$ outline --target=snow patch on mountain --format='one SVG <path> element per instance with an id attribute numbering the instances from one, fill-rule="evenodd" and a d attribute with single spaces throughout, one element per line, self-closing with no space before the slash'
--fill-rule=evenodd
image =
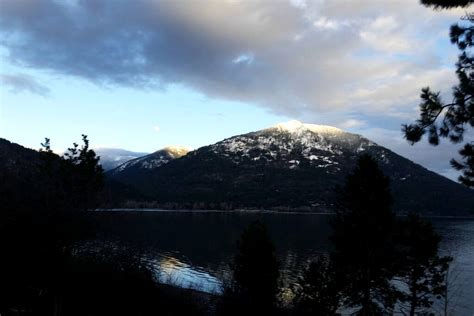
<path id="1" fill-rule="evenodd" d="M 163 165 L 168 163 L 172 160 L 179 158 L 187 154 L 191 150 L 189 147 L 181 146 L 168 146 L 164 148 L 146 156 L 131 160 L 124 163 L 114 170 L 115 174 L 116 173 L 122 172 L 127 169 L 133 167 L 141 169 L 152 169 L 157 168 Z"/>
<path id="2" fill-rule="evenodd" d="M 229 138 L 210 146 L 210 149 L 216 154 L 227 157 L 237 164 L 245 160 L 281 163 L 286 164 L 288 168 L 296 169 L 303 160 L 307 161 L 314 167 L 324 168 L 339 164 L 336 159 L 345 152 L 350 151 L 354 153 L 359 153 L 376 144 L 358 135 L 347 133 L 335 127 L 311 124 L 305 124 L 294 120 L 285 123 L 281 123 L 269 128 L 259 131 Z"/>
<path id="3" fill-rule="evenodd" d="M 165 151 L 171 155 L 174 159 L 179 158 L 185 155 L 191 151 L 192 150 L 190 147 L 175 145 L 171 146 L 168 146 L 163 149 Z"/>
<path id="4" fill-rule="evenodd" d="M 122 149 L 116 148 L 102 148 L 94 148 L 94 150 L 100 158 L 100 163 L 105 171 L 110 170 L 115 168 L 126 162 L 149 154 L 144 152 L 134 152 Z"/>
<path id="5" fill-rule="evenodd" d="M 338 128 L 330 126 L 322 125 L 310 124 L 306 124 L 296 120 L 291 120 L 291 121 L 280 123 L 270 128 L 271 129 L 276 129 L 287 132 L 292 133 L 301 133 L 309 130 L 314 133 L 321 133 L 326 134 L 330 133 L 335 134 L 344 133 L 344 131 Z"/>

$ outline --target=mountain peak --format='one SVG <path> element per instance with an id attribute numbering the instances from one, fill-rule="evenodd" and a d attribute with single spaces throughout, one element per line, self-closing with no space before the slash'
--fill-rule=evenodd
<path id="1" fill-rule="evenodd" d="M 295 120 L 289 120 L 291 121 L 280 123 L 275 125 L 270 129 L 276 129 L 281 131 L 285 131 L 291 133 L 297 133 L 303 131 L 310 131 L 316 133 L 344 133 L 341 129 L 331 126 L 324 125 L 308 124 Z"/>
<path id="2" fill-rule="evenodd" d="M 100 163 L 105 170 L 110 170 L 115 168 L 127 161 L 141 157 L 149 154 L 145 152 L 136 152 L 125 150 L 126 149 L 114 148 L 98 147 L 93 149 L 100 158 Z"/>
<path id="3" fill-rule="evenodd" d="M 434 215 L 465 214 L 472 209 L 474 198 L 471 191 L 423 168 L 359 135 L 344 132 L 337 128 L 290 121 L 273 127 L 227 138 L 214 144 L 202 147 L 177 160 L 165 150 L 128 162 L 109 173 L 114 179 L 133 186 L 144 196 L 164 207 L 214 209 L 218 208 L 227 209 L 253 208 L 289 210 L 294 209 L 332 212 L 338 198 L 333 187 L 344 185 L 345 177 L 352 172 L 360 155 L 367 154 L 375 158 L 381 170 L 390 178 L 394 201 L 393 210 L 404 213 L 412 211 Z M 441 197 L 437 193 L 441 188 L 450 193 Z"/>
<path id="4" fill-rule="evenodd" d="M 189 147 L 177 145 L 171 145 L 166 147 L 162 149 L 165 151 L 172 156 L 174 157 L 172 158 L 178 158 L 183 156 L 192 150 Z"/>
<path id="5" fill-rule="evenodd" d="M 188 147 L 182 146 L 170 145 L 147 155 L 134 159 L 127 161 L 111 171 L 111 173 L 122 173 L 125 169 L 129 171 L 133 169 L 152 169 L 160 167 L 162 165 L 166 164 L 172 160 L 179 158 L 186 155 L 191 149 Z"/>

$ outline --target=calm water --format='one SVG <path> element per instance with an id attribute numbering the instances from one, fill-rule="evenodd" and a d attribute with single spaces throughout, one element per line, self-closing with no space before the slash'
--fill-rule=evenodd
<path id="1" fill-rule="evenodd" d="M 235 248 L 235 244 L 244 228 L 251 222 L 258 219 L 265 223 L 276 248 L 277 255 L 281 263 L 283 284 L 287 286 L 293 282 L 308 262 L 320 254 L 329 251 L 330 245 L 327 238 L 330 232 L 327 215 L 235 212 L 228 213 L 218 212 L 109 211 L 96 213 L 106 239 L 119 240 L 124 245 L 138 249 L 149 262 L 156 268 L 157 276 L 161 281 L 212 293 L 219 293 L 223 282 L 229 275 L 229 267 Z M 433 223 L 443 238 L 440 252 L 453 256 L 455 260 L 450 276 L 451 306 L 456 306 L 455 315 L 474 315 L 474 220 L 434 219 Z"/>

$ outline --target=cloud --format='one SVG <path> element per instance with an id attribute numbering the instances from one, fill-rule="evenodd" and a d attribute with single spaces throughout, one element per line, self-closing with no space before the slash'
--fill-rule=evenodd
<path id="1" fill-rule="evenodd" d="M 341 26 L 339 22 L 334 20 L 329 19 L 326 17 L 321 17 L 319 18 L 313 22 L 313 25 L 318 28 L 325 29 L 333 29 L 333 30 L 337 29 Z"/>
<path id="2" fill-rule="evenodd" d="M 366 123 L 366 122 L 356 119 L 348 119 L 343 122 L 337 125 L 339 128 L 346 129 L 358 127 L 364 126 Z"/>
<path id="3" fill-rule="evenodd" d="M 161 130 L 159 126 L 154 126 L 153 129 L 155 132 L 160 132 L 160 130 Z"/>
<path id="4" fill-rule="evenodd" d="M 462 146 L 459 144 L 453 144 L 445 139 L 442 140 L 438 146 L 433 146 L 425 141 L 422 141 L 414 145 L 410 145 L 402 136 L 401 131 L 395 131 L 382 128 L 367 128 L 360 131 L 366 137 L 386 147 L 400 155 L 409 159 L 433 171 L 435 171 L 452 180 L 457 182 L 457 178 L 461 173 L 451 168 L 450 163 L 451 158 L 460 159 L 458 152 Z M 469 133 L 465 136 L 472 139 L 474 133 Z"/>
<path id="5" fill-rule="evenodd" d="M 34 78 L 28 75 L 24 74 L 0 74 L 0 82 L 4 85 L 10 87 L 11 91 L 16 93 L 26 91 L 31 93 L 40 95 L 44 97 L 49 95 L 50 91 L 49 88 L 41 84 Z"/>
<path id="6" fill-rule="evenodd" d="M 403 52 L 410 48 L 408 41 L 403 38 L 403 36 L 397 34 L 397 30 L 399 26 L 396 20 L 393 16 L 382 16 L 377 18 L 365 28 L 361 30 L 359 34 L 362 40 L 366 42 L 374 48 L 384 51 L 394 51 Z"/>
<path id="7" fill-rule="evenodd" d="M 428 82 L 435 82 L 444 69 L 433 48 L 436 41 L 460 13 L 432 11 L 411 0 L 387 1 L 382 4 L 378 0 L 356 1 L 208 1 L 133 1 L 119 0 L 111 2 L 86 0 L 70 1 L 38 0 L 1 0 L 0 23 L 2 39 L 0 43 L 7 51 L 10 62 L 33 68 L 51 70 L 61 74 L 79 77 L 104 85 L 120 85 L 141 88 L 165 87 L 170 84 L 180 84 L 197 90 L 211 97 L 242 101 L 260 105 L 280 114 L 297 116 L 306 111 L 324 111 L 380 109 L 379 95 L 383 94 L 385 107 L 397 105 L 403 112 L 411 99 L 403 103 L 400 99 L 412 94 Z M 423 78 L 427 81 L 415 82 L 405 79 L 406 85 L 399 85 L 406 77 Z M 402 59 L 398 54 L 406 54 Z"/>

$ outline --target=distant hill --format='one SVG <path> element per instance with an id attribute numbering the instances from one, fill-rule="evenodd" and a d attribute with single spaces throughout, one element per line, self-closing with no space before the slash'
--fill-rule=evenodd
<path id="1" fill-rule="evenodd" d="M 30 166 L 34 165 L 39 156 L 37 151 L 32 149 L 26 148 L 22 146 L 2 138 L 0 138 L 0 170 L 4 171 L 8 170 L 20 172 L 22 168 L 23 169 L 27 168 Z"/>
<path id="2" fill-rule="evenodd" d="M 4 139 L 0 138 L 0 201 L 1 209 L 13 211 L 24 209 L 38 208 L 43 202 L 47 180 L 42 170 L 43 162 L 40 153 L 36 150 L 30 149 Z M 109 178 L 104 189 L 103 203 L 106 205 L 115 205 L 126 199 L 134 198 L 141 199 L 142 195 L 133 188 Z M 51 177 L 59 176 L 52 173 Z M 110 194 L 111 190 L 115 194 Z M 59 156 L 57 158 L 59 164 Z"/>
<path id="3" fill-rule="evenodd" d="M 169 162 L 172 160 L 179 158 L 185 155 L 190 151 L 187 147 L 181 146 L 169 146 L 149 154 L 143 156 L 138 158 L 132 159 L 128 161 L 123 163 L 109 173 L 114 174 L 127 174 L 133 172 L 138 172 L 141 170 L 148 170 L 156 168 Z"/>
<path id="4" fill-rule="evenodd" d="M 149 198 L 166 207 L 210 209 L 215 208 L 229 209 L 244 208 L 275 209 L 326 211 L 331 212 L 335 200 L 334 187 L 343 184 L 346 175 L 352 170 L 359 155 L 363 153 L 371 154 L 379 163 L 381 168 L 391 178 L 391 188 L 395 200 L 394 209 L 401 214 L 412 211 L 434 215 L 464 215 L 474 210 L 474 191 L 426 169 L 359 135 L 348 133 L 334 127 L 306 124 L 295 121 L 291 121 L 270 128 L 229 138 L 212 145 L 203 147 L 189 153 L 180 158 L 169 160 L 164 163 L 148 164 L 147 168 L 134 166 L 131 162 L 108 172 L 108 177 L 130 185 Z"/>
<path id="5" fill-rule="evenodd" d="M 94 150 L 99 157 L 100 155 L 100 163 L 105 171 L 113 169 L 126 162 L 130 160 L 138 158 L 146 155 L 149 153 L 139 152 L 135 152 L 122 149 L 114 148 L 95 148 Z"/>
<path id="6" fill-rule="evenodd" d="M 39 168 L 40 162 L 40 155 L 38 151 L 26 148 L 20 145 L 16 144 L 4 139 L 0 138 L 0 203 L 2 210 L 7 210 L 22 209 L 35 204 L 41 198 L 40 192 L 43 180 L 40 174 Z"/>

